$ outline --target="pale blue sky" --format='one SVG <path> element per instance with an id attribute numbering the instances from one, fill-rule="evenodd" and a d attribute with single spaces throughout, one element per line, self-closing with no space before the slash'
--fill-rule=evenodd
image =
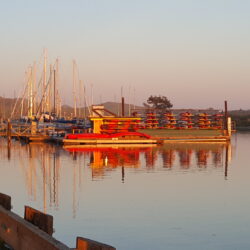
<path id="1" fill-rule="evenodd" d="M 0 95 L 12 96 L 15 89 L 17 94 L 22 87 L 25 71 L 30 64 L 41 59 L 43 48 L 47 47 L 51 64 L 58 55 L 61 65 L 61 90 L 64 102 L 72 104 L 72 59 L 75 59 L 78 65 L 81 79 L 88 85 L 93 84 L 95 102 L 119 99 L 121 85 L 128 100 L 129 88 L 136 91 L 136 104 L 141 104 L 151 94 L 156 95 L 160 94 L 165 95 L 171 100 L 176 108 L 185 107 L 197 107 L 204 108 L 209 107 L 222 108 L 224 99 L 228 99 L 230 108 L 239 108 L 250 109 L 249 95 L 250 87 L 250 1 L 244 0 L 174 0 L 132 0 L 45 0 L 41 1 L 31 0 L 2 0 L 0 11 L 1 44 L 0 49 L 0 84 L 1 88 Z M 133 98 L 131 94 L 131 103 Z"/>

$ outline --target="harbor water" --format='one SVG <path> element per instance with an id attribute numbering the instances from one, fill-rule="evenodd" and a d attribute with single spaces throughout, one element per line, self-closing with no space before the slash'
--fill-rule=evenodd
<path id="1" fill-rule="evenodd" d="M 112 245 L 120 250 L 131 249 L 191 249 L 250 249 L 250 198 L 249 194 L 250 180 L 250 167 L 249 163 L 250 147 L 250 132 L 233 134 L 231 143 L 187 143 L 156 145 L 93 146 L 61 147 L 49 144 L 24 144 L 13 140 L 10 148 L 7 147 L 7 140 L 0 138 L 0 192 L 12 196 L 13 211 L 23 217 L 25 204 L 44 212 L 53 215 L 55 232 L 53 236 L 70 247 L 74 247 L 76 237 L 81 236 Z"/>

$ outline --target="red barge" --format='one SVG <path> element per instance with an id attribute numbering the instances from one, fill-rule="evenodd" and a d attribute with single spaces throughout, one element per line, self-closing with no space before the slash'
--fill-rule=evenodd
<path id="1" fill-rule="evenodd" d="M 59 141 L 63 144 L 75 144 L 79 145 L 84 144 L 154 144 L 159 143 L 157 140 L 153 139 L 148 135 L 143 133 L 137 132 L 119 132 L 121 133 L 101 134 L 95 133 L 73 134 L 67 134 L 63 139 L 62 137 Z"/>
<path id="2" fill-rule="evenodd" d="M 90 119 L 93 125 L 91 133 L 77 133 L 68 134 L 63 138 L 57 138 L 56 141 L 63 144 L 79 145 L 84 144 L 155 144 L 159 143 L 159 141 L 144 133 L 138 132 L 140 122 L 142 118 L 134 117 L 118 117 L 114 114 L 104 109 L 104 106 L 96 106 L 92 108 L 93 112 L 93 116 Z M 105 111 L 109 113 L 109 115 L 104 116 Z"/>

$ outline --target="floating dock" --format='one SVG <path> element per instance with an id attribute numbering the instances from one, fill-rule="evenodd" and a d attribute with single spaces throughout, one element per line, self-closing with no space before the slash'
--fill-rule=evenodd
<path id="1" fill-rule="evenodd" d="M 132 140 L 126 139 L 119 139 L 115 138 L 109 139 L 69 139 L 58 137 L 54 137 L 50 139 L 53 142 L 64 145 L 93 145 L 110 144 L 114 144 L 118 145 L 125 144 L 157 144 L 161 142 L 160 140 L 152 139 L 130 139 Z"/>

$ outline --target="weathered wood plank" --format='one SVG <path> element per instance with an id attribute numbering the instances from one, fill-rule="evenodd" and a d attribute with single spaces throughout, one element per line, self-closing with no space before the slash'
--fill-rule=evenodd
<path id="1" fill-rule="evenodd" d="M 0 193 L 0 205 L 2 206 L 7 210 L 11 210 L 11 197 L 5 194 Z"/>
<path id="2" fill-rule="evenodd" d="M 77 237 L 76 242 L 76 250 L 113 250 L 117 249 L 113 247 L 109 245 L 108 245 L 95 241 L 85 238 L 81 237 Z"/>
<path id="3" fill-rule="evenodd" d="M 25 206 L 25 210 L 24 219 L 31 223 L 50 235 L 54 234 L 53 233 L 53 216 L 45 214 L 37 210 L 27 206 Z"/>
<path id="4" fill-rule="evenodd" d="M 44 250 L 69 250 L 70 248 L 65 245 L 41 230 L 37 227 L 12 212 L 7 210 L 0 206 L 0 238 L 14 249 L 17 250 L 25 250 L 29 249 Z"/>

